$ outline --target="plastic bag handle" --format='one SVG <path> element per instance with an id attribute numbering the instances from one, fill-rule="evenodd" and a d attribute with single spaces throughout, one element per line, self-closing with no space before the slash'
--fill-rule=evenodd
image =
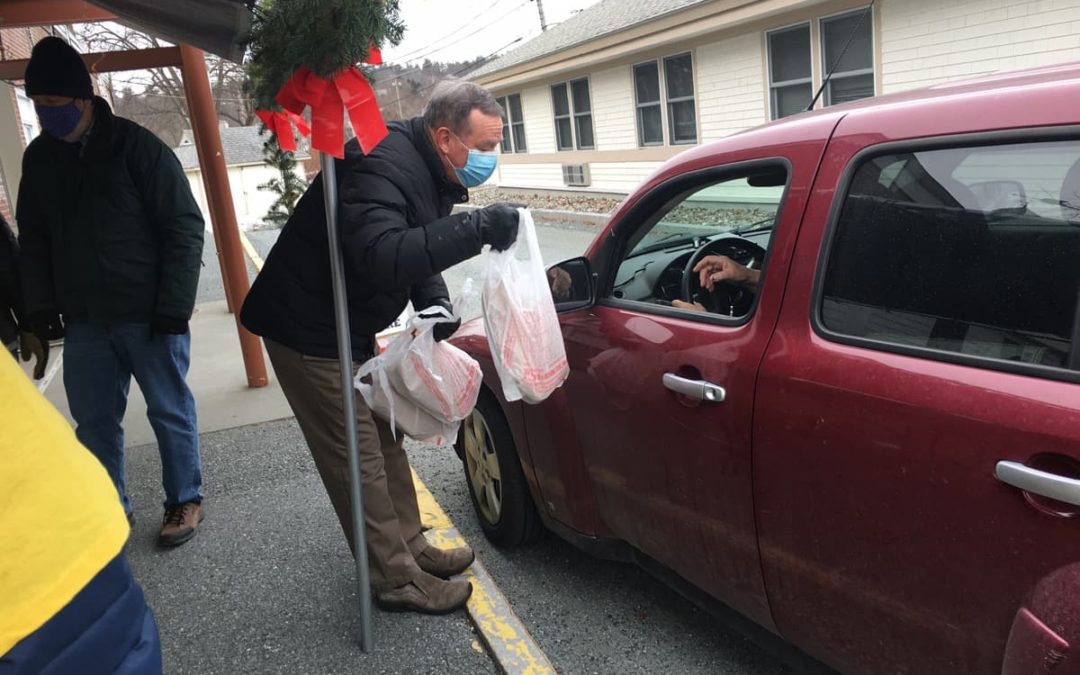
<path id="1" fill-rule="evenodd" d="M 530 211 L 525 208 L 518 208 L 519 218 L 519 229 L 517 243 L 524 237 L 530 259 L 534 261 L 542 261 L 542 255 L 534 222 Z"/>

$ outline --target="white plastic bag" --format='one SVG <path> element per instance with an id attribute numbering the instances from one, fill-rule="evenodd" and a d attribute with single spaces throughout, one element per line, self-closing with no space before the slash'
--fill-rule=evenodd
<path id="1" fill-rule="evenodd" d="M 388 346 L 386 351 L 365 363 L 356 375 L 355 384 L 365 401 L 375 414 L 389 422 L 391 426 L 418 440 L 442 442 L 456 439 L 459 422 L 469 415 L 476 403 L 482 379 L 481 367 L 472 357 L 448 343 L 435 341 L 433 331 L 438 323 L 457 320 L 450 312 L 442 308 L 429 308 L 423 317 L 418 315 L 411 318 L 403 331 Z M 370 384 L 362 380 L 369 375 L 372 379 Z"/>
<path id="2" fill-rule="evenodd" d="M 506 401 L 524 400 L 529 403 L 538 403 L 544 400 L 565 381 L 569 373 L 563 338 L 551 294 L 531 213 L 525 209 L 519 209 L 520 221 L 517 241 L 504 252 L 489 251 L 482 292 L 483 310 L 487 337 Z M 524 240 L 529 258 L 521 260 L 516 257 L 517 249 Z"/>

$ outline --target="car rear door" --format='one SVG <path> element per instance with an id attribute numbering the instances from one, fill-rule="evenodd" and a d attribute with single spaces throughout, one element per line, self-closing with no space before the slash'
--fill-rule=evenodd
<path id="1" fill-rule="evenodd" d="M 781 634 L 845 673 L 999 673 L 1068 672 L 1079 667 L 1067 644 L 1080 638 L 1080 507 L 1037 494 L 1080 495 L 1080 339 L 1077 333 L 1080 262 L 1080 128 L 1075 126 L 887 142 L 868 121 L 845 134 L 846 119 L 839 127 L 805 218 L 776 335 L 763 361 L 754 414 L 754 479 L 763 566 L 770 605 Z M 932 124 L 911 115 L 907 129 Z"/>

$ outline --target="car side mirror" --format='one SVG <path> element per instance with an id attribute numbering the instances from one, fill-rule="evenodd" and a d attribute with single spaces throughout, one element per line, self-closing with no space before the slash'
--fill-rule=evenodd
<path id="1" fill-rule="evenodd" d="M 558 312 L 570 311 L 591 306 L 595 299 L 595 284 L 590 261 L 584 257 L 579 257 L 562 262 L 549 268 L 547 272 L 547 277 L 555 307 Z"/>

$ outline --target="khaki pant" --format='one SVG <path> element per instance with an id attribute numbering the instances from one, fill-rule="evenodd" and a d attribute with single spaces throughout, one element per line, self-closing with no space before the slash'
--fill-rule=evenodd
<path id="1" fill-rule="evenodd" d="M 374 417 L 360 396 L 356 395 L 356 412 L 368 554 L 372 586 L 378 593 L 403 585 L 421 573 L 414 559 L 428 544 L 421 531 L 420 517 L 410 468 L 399 433 L 396 442 L 387 423 Z M 304 355 L 270 340 L 265 340 L 267 351 L 280 384 L 301 428 L 312 456 L 350 546 L 355 555 L 347 452 L 338 361 Z M 354 373 L 360 364 L 353 363 Z"/>

